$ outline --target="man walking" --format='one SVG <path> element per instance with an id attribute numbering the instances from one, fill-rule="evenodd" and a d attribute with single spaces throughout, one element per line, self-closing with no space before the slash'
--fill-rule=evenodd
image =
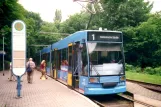
<path id="1" fill-rule="evenodd" d="M 29 60 L 26 65 L 27 69 L 29 66 L 31 69 L 31 71 L 27 71 L 27 79 L 28 83 L 32 83 L 33 81 L 33 76 L 35 65 L 35 61 L 34 63 L 32 58 L 29 58 Z"/>
<path id="2" fill-rule="evenodd" d="M 12 63 L 10 61 L 10 72 L 9 73 L 10 75 L 8 79 L 10 80 L 8 81 L 13 81 L 11 80 L 15 81 L 15 77 L 12 71 Z"/>

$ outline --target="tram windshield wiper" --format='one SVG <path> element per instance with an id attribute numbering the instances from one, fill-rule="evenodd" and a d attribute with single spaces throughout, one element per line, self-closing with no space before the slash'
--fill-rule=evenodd
<path id="1" fill-rule="evenodd" d="M 94 64 L 90 63 L 91 65 L 91 71 L 93 67 L 93 69 L 99 77 L 100 75 L 97 70 L 93 65 Z"/>

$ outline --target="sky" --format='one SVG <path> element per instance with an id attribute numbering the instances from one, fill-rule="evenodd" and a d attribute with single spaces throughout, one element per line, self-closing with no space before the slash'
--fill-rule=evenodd
<path id="1" fill-rule="evenodd" d="M 72 1 L 74 0 L 19 0 L 19 2 L 26 10 L 34 12 L 39 13 L 43 21 L 52 22 L 53 22 L 53 20 L 55 12 L 56 9 L 60 9 L 62 12 L 62 21 L 66 20 L 69 16 L 69 15 L 73 15 L 75 13 L 79 13 L 82 8 L 78 3 L 74 2 Z M 161 11 L 161 6 L 158 4 L 161 4 L 161 0 L 149 0 L 150 2 L 154 1 L 154 3 L 152 11 L 153 12 L 157 11 Z M 144 0 L 146 1 L 148 0 Z"/>
<path id="2" fill-rule="evenodd" d="M 63 21 L 68 18 L 68 16 L 73 14 L 76 13 L 81 12 L 79 11 L 83 8 L 77 3 L 72 1 L 74 0 L 19 0 L 19 2 L 26 10 L 34 12 L 39 13 L 42 19 L 42 20 L 50 22 L 53 22 L 54 14 L 55 16 L 55 11 L 56 9 L 60 9 L 62 12 L 62 19 Z"/>

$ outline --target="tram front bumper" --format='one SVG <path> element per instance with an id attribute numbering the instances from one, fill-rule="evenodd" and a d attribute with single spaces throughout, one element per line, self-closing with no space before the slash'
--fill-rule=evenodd
<path id="1" fill-rule="evenodd" d="M 111 94 L 115 94 L 119 93 L 126 92 L 126 86 L 118 86 L 120 87 L 108 88 L 85 88 L 85 90 L 84 94 L 87 95 L 100 95 Z"/>

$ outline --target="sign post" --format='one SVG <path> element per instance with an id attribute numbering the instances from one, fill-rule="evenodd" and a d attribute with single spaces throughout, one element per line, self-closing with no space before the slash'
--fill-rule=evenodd
<path id="1" fill-rule="evenodd" d="M 25 73 L 26 69 L 26 26 L 24 22 L 20 20 L 15 20 L 12 24 L 12 71 L 15 76 L 17 76 L 17 98 L 21 98 L 20 91 L 22 86 L 21 83 L 21 76 Z"/>

